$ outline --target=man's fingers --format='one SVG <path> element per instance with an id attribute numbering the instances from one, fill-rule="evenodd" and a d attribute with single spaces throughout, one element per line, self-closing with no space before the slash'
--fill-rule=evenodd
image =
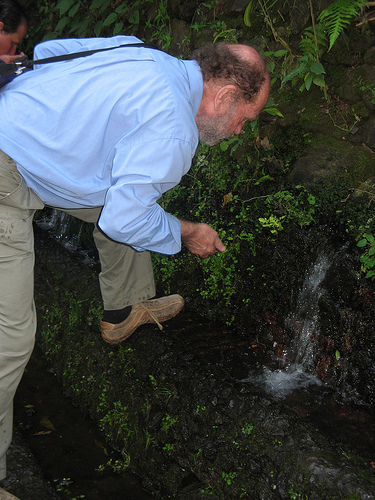
<path id="1" fill-rule="evenodd" d="M 225 246 L 219 238 L 218 239 L 216 243 L 216 248 L 218 251 L 222 253 L 225 252 L 226 248 Z"/>

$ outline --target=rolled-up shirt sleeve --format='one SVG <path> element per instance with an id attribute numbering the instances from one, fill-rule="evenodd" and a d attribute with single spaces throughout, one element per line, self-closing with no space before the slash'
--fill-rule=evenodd
<path id="1" fill-rule="evenodd" d="M 165 212 L 157 202 L 164 193 L 179 183 L 183 174 L 189 169 L 194 148 L 190 143 L 173 138 L 158 140 L 152 140 L 133 145 L 123 150 L 121 144 L 117 147 L 112 160 L 112 184 L 107 193 L 103 209 L 99 221 L 99 226 L 104 233 L 112 239 L 129 245 L 138 251 L 147 250 L 167 254 L 175 254 L 181 250 L 181 226 L 177 218 Z"/>

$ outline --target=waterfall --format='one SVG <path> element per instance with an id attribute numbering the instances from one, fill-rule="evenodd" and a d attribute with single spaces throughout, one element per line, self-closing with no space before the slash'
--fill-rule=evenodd
<path id="1" fill-rule="evenodd" d="M 273 367 L 263 366 L 260 373 L 251 373 L 245 381 L 254 382 L 262 387 L 268 393 L 280 399 L 284 398 L 294 390 L 314 384 L 321 385 L 321 380 L 314 376 L 315 350 L 320 345 L 317 341 L 320 332 L 319 315 L 319 300 L 324 292 L 323 281 L 334 260 L 340 252 L 331 252 L 323 251 L 307 273 L 298 296 L 296 308 L 285 320 L 285 328 L 291 330 L 293 339 L 290 347 L 286 349 L 284 358 L 275 357 Z"/>
<path id="2" fill-rule="evenodd" d="M 296 310 L 288 316 L 285 322 L 285 326 L 293 331 L 294 335 L 294 341 L 288 356 L 289 360 L 289 369 L 292 371 L 301 368 L 304 370 L 313 371 L 314 365 L 314 352 L 315 344 L 312 340 L 312 337 L 319 337 L 319 300 L 324 290 L 322 284 L 327 272 L 331 265 L 332 261 L 325 253 L 321 253 L 310 271 L 305 278 L 302 288 L 299 293 Z"/>
<path id="3" fill-rule="evenodd" d="M 67 213 L 56 209 L 50 209 L 46 208 L 35 219 L 36 226 L 44 230 L 70 252 L 78 255 L 82 258 L 84 263 L 90 265 L 94 265 L 98 263 L 95 247 L 91 236 L 93 228 L 89 227 L 89 244 L 87 241 L 87 234 L 85 234 L 85 244 L 82 237 L 84 230 L 90 225 Z"/>

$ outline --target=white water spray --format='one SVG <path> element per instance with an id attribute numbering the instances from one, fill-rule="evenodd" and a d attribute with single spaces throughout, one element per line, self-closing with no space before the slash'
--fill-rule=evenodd
<path id="1" fill-rule="evenodd" d="M 318 378 L 308 373 L 308 371 L 313 371 L 314 365 L 314 356 L 317 343 L 312 340 L 319 338 L 319 301 L 324 291 L 322 283 L 332 263 L 332 258 L 322 252 L 306 277 L 298 297 L 296 310 L 287 317 L 285 326 L 294 332 L 294 341 L 285 359 L 277 359 L 281 368 L 275 370 L 264 366 L 261 374 L 251 375 L 244 381 L 251 381 L 263 387 L 266 392 L 280 399 L 284 398 L 294 390 L 314 384 L 321 385 L 322 383 Z"/>

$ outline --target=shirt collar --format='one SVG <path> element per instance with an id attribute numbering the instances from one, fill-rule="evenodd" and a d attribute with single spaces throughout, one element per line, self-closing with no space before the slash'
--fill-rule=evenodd
<path id="1" fill-rule="evenodd" d="M 184 60 L 180 62 L 182 62 L 185 66 L 190 86 L 193 107 L 194 117 L 198 112 L 199 106 L 200 106 L 203 94 L 203 79 L 201 71 L 199 66 L 197 62 L 193 60 Z"/>

